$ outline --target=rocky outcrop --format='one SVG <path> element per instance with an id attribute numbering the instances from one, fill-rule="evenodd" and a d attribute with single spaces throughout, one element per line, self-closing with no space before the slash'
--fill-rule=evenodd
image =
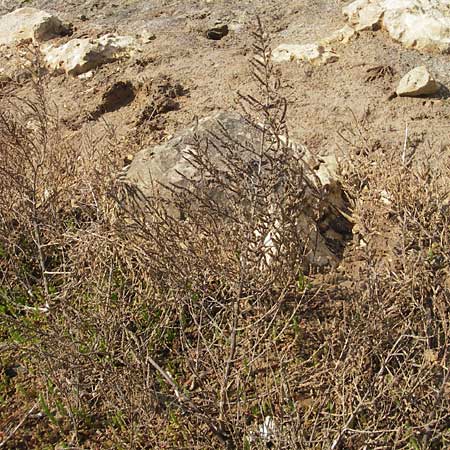
<path id="1" fill-rule="evenodd" d="M 108 34 L 96 39 L 73 39 L 60 46 L 42 43 L 60 35 L 67 35 L 69 31 L 58 18 L 46 12 L 33 8 L 21 8 L 0 17 L 0 45 L 13 45 L 30 40 L 36 43 L 40 43 L 45 63 L 49 69 L 58 73 L 77 75 L 83 74 L 104 64 L 133 54 L 140 48 L 135 37 Z M 2 82 L 13 78 L 3 69 Z"/>
<path id="2" fill-rule="evenodd" d="M 339 55 L 330 47 L 340 43 L 345 44 L 356 34 L 355 29 L 345 24 L 345 26 L 326 37 L 315 43 L 303 44 L 281 44 L 272 51 L 272 60 L 277 63 L 285 62 L 289 61 L 306 62 L 316 65 L 320 65 L 335 62 L 339 59 Z"/>
<path id="3" fill-rule="evenodd" d="M 295 60 L 308 62 L 319 65 L 337 61 L 338 55 L 329 48 L 323 45 L 317 44 L 307 44 L 303 45 L 293 44 L 281 44 L 272 51 L 272 60 L 275 62 L 282 62 Z"/>
<path id="4" fill-rule="evenodd" d="M 132 55 L 137 49 L 137 45 L 135 39 L 130 36 L 121 36 L 109 34 L 96 39 L 74 39 L 59 47 L 51 46 L 43 49 L 45 62 L 50 69 L 57 72 L 63 72 L 75 76 L 85 73 L 106 63 L 111 62 L 120 58 Z"/>
<path id="5" fill-rule="evenodd" d="M 213 131 L 219 135 L 222 126 L 226 131 L 227 138 L 237 142 L 256 142 L 258 131 L 237 114 L 223 112 L 200 120 L 197 126 L 191 126 L 179 132 L 166 143 L 140 151 L 133 160 L 126 173 L 124 181 L 139 188 L 145 196 L 154 194 L 156 188 L 162 196 L 171 196 L 173 191 L 163 186 L 190 187 L 188 180 L 196 180 L 200 172 L 190 159 L 194 134 L 201 139 L 208 137 L 212 141 L 208 148 L 210 161 L 220 170 L 227 170 L 222 161 L 224 150 L 223 142 L 209 133 Z M 321 267 L 336 264 L 337 257 L 329 245 L 332 240 L 342 240 L 345 232 L 339 225 L 345 221 L 338 211 L 343 207 L 342 193 L 337 177 L 337 166 L 335 158 L 318 159 L 303 148 L 304 152 L 305 176 L 309 177 L 311 183 L 320 183 L 324 193 L 319 217 L 316 210 L 308 206 L 308 201 L 314 202 L 313 198 L 306 198 L 304 213 L 297 224 L 299 231 L 305 238 L 305 242 L 309 242 L 309 250 L 308 259 L 310 264 Z M 276 232 L 276 222 L 273 231 L 265 237 L 264 241 L 273 255 L 272 237 Z M 247 151 L 245 158 L 249 159 L 248 163 L 252 164 L 255 154 Z M 220 192 L 211 192 L 212 196 L 220 203 L 222 197 Z M 172 210 L 171 214 L 178 215 L 177 211 Z"/>
<path id="6" fill-rule="evenodd" d="M 319 43 L 325 46 L 338 43 L 347 44 L 350 40 L 356 34 L 356 30 L 349 25 L 345 25 L 345 26 L 338 30 L 337 30 L 330 35 L 322 39 Z"/>
<path id="7" fill-rule="evenodd" d="M 28 40 L 35 42 L 42 42 L 63 34 L 67 33 L 67 29 L 58 18 L 44 11 L 33 8 L 25 7 L 16 10 L 0 17 L 0 45 L 7 45 L 16 44 Z"/>
<path id="8" fill-rule="evenodd" d="M 352 26 L 357 30 L 362 30 L 382 28 L 386 30 L 394 40 L 400 42 L 406 47 L 426 51 L 446 53 L 450 52 L 450 0 L 357 0 L 343 8 L 343 12 Z"/>
<path id="9" fill-rule="evenodd" d="M 343 8 L 343 13 L 347 18 L 351 25 L 358 31 L 373 29 L 379 27 L 384 11 L 379 2 L 373 2 L 370 0 L 357 0 Z"/>

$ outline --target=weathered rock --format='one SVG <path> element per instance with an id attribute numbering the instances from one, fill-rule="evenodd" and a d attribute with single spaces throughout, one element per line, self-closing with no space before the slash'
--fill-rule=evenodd
<path id="1" fill-rule="evenodd" d="M 137 43 L 133 37 L 109 34 L 93 40 L 87 38 L 81 39 L 74 39 L 63 45 L 58 47 L 50 46 L 43 49 L 45 61 L 49 68 L 57 72 L 64 72 L 74 76 L 82 74 L 102 65 L 116 60 L 122 57 L 128 57 L 135 53 L 138 49 Z"/>
<path id="2" fill-rule="evenodd" d="M 154 40 L 156 39 L 156 34 L 145 29 L 141 31 L 137 36 L 140 40 L 142 42 L 145 44 L 149 43 Z"/>
<path id="3" fill-rule="evenodd" d="M 226 24 L 216 24 L 216 25 L 208 30 L 207 29 L 206 36 L 207 38 L 213 40 L 219 40 L 228 35 L 229 31 L 228 25 Z"/>
<path id="4" fill-rule="evenodd" d="M 384 26 L 394 40 L 399 41 L 407 47 L 413 47 L 425 51 L 434 51 L 446 53 L 450 52 L 450 2 L 444 0 L 438 1 L 424 0 L 417 2 L 407 1 L 404 8 L 393 8 L 385 12 L 384 21 Z M 391 0 L 392 5 L 397 3 Z"/>
<path id="5" fill-rule="evenodd" d="M 191 126 L 179 132 L 166 143 L 140 151 L 133 159 L 123 179 L 126 183 L 137 186 L 144 195 L 154 195 L 156 187 L 163 197 L 172 195 L 172 191 L 163 186 L 175 186 L 189 188 L 190 184 L 186 179 L 197 180 L 199 172 L 191 161 L 191 155 L 194 133 L 201 139 L 207 137 L 214 142 L 208 147 L 210 162 L 221 170 L 227 170 L 222 159 L 224 149 L 222 141 L 218 140 L 208 132 L 213 131 L 220 136 L 219 121 L 234 142 L 252 142 L 258 138 L 256 129 L 235 113 L 222 112 L 200 120 L 197 125 Z M 308 260 L 310 264 L 322 267 L 336 263 L 337 259 L 324 235 L 338 218 L 338 210 L 343 208 L 342 192 L 336 176 L 336 159 L 323 160 L 317 159 L 303 148 L 306 153 L 304 160 L 308 162 L 308 167 L 314 167 L 314 171 L 305 170 L 312 183 L 322 182 L 325 197 L 321 203 L 321 209 L 318 220 L 317 212 L 307 205 L 314 202 L 313 197 L 305 199 L 304 213 L 297 224 L 299 231 L 309 243 L 309 251 Z M 277 223 L 273 223 L 273 232 L 264 237 L 264 245 L 268 253 L 264 255 L 269 259 L 276 255 L 273 239 L 277 232 Z M 219 204 L 224 201 L 219 191 L 210 193 Z M 256 156 L 251 152 L 246 152 L 250 165 Z M 171 214 L 178 216 L 178 211 L 170 210 Z"/>
<path id="6" fill-rule="evenodd" d="M 16 10 L 0 17 L 0 45 L 9 45 L 21 42 L 27 40 L 31 40 L 35 42 L 45 41 L 67 32 L 67 29 L 58 18 L 44 11 L 33 8 L 25 7 Z"/>
<path id="7" fill-rule="evenodd" d="M 409 48 L 416 48 L 423 51 L 434 51 L 446 53 L 450 51 L 450 0 L 357 0 L 343 8 L 343 12 L 353 26 L 358 30 L 371 29 L 381 27 L 387 30 L 392 38 Z"/>
<path id="8" fill-rule="evenodd" d="M 439 89 L 439 85 L 430 74 L 425 66 L 419 66 L 407 73 L 401 80 L 396 90 L 396 94 L 399 96 L 412 96 L 431 95 L 436 93 Z"/>
<path id="9" fill-rule="evenodd" d="M 94 72 L 95 71 L 91 70 L 87 72 L 85 72 L 83 73 L 78 76 L 79 79 L 84 80 L 88 80 L 94 77 Z"/>
<path id="10" fill-rule="evenodd" d="M 275 48 L 272 53 L 272 58 L 273 62 L 300 61 L 308 62 L 314 65 L 320 65 L 335 62 L 339 59 L 339 55 L 329 46 L 336 43 L 347 43 L 356 32 L 355 29 L 347 25 L 330 35 L 316 43 L 304 44 L 282 44 Z"/>
<path id="11" fill-rule="evenodd" d="M 282 62 L 295 60 L 300 61 L 304 61 L 319 65 L 334 62 L 338 60 L 338 55 L 329 48 L 323 45 L 317 44 L 306 44 L 302 45 L 294 44 L 281 44 L 272 51 L 272 60 L 275 62 Z"/>
<path id="12" fill-rule="evenodd" d="M 370 0 L 357 0 L 343 8 L 343 13 L 354 27 L 358 31 L 373 29 L 379 27 L 384 11 L 379 2 L 373 2 Z"/>
<path id="13" fill-rule="evenodd" d="M 345 25 L 345 26 L 338 30 L 334 32 L 329 36 L 321 40 L 320 43 L 321 45 L 326 46 L 335 43 L 340 43 L 345 44 L 349 42 L 352 37 L 356 34 L 356 30 L 349 25 Z"/>

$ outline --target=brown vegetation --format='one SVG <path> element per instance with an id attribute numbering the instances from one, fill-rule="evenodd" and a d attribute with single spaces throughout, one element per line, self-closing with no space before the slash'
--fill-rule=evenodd
<path id="1" fill-rule="evenodd" d="M 104 139 L 73 147 L 60 135 L 58 117 L 46 101 L 44 81 L 36 71 L 34 99 L 5 96 L 0 118 L 0 300 L 4 397 L 0 414 L 3 433 L 0 444 L 4 448 L 209 448 L 445 449 L 450 445 L 449 365 L 450 247 L 448 168 L 446 174 L 407 158 L 404 149 L 391 152 L 366 140 L 362 124 L 351 124 L 340 133 L 347 152 L 342 161 L 343 184 L 351 206 L 354 240 L 347 245 L 341 265 L 322 275 L 307 270 L 305 244 L 296 226 L 297 216 L 306 207 L 319 211 L 321 185 L 307 181 L 299 153 L 286 140 L 286 104 L 268 58 L 268 41 L 260 26 L 255 35 L 254 74 L 260 82 L 260 93 L 240 96 L 245 115 L 259 137 L 258 144 L 237 142 L 228 137 L 225 129 L 213 137 L 227 143 L 220 168 L 208 159 L 208 142 L 197 141 L 191 156 L 202 175 L 183 189 L 155 186 L 155 197 L 146 198 L 115 179 L 121 163 L 114 151 L 114 134 L 106 127 Z M 264 238 L 276 223 L 276 254 L 268 265 Z M 224 201 L 219 205 L 209 192 L 220 187 Z M 248 165 L 248 154 L 258 157 L 259 165 Z M 169 198 L 157 195 L 162 188 L 173 191 Z M 173 210 L 182 211 L 182 217 L 174 217 Z"/>

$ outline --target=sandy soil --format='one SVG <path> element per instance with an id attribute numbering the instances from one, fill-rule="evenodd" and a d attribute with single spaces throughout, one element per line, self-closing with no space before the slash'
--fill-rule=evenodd
<path id="1" fill-rule="evenodd" d="M 0 8 L 1 14 L 24 4 L 48 10 L 74 25 L 74 36 L 91 36 L 108 31 L 130 34 L 140 33 L 145 29 L 156 37 L 147 43 L 139 57 L 110 64 L 98 69 L 92 79 L 86 80 L 61 75 L 50 78 L 50 93 L 71 133 L 80 133 L 85 128 L 103 126 L 103 119 L 117 127 L 117 133 L 125 142 L 138 143 L 126 149 L 132 153 L 145 143 L 157 142 L 197 116 L 209 115 L 214 110 L 235 108 L 236 91 L 247 92 L 253 88 L 248 61 L 251 56 L 252 31 L 255 26 L 255 14 L 260 15 L 273 40 L 273 46 L 283 43 L 308 43 L 327 36 L 345 24 L 341 11 L 344 2 L 325 0 L 283 1 L 276 0 L 236 1 L 219 1 L 118 0 L 113 2 L 99 1 L 36 0 L 20 2 L 5 0 Z M 355 120 L 364 127 L 367 138 L 375 143 L 401 152 L 407 123 L 411 145 L 418 154 L 423 146 L 433 146 L 440 160 L 443 151 L 449 153 L 450 105 L 444 90 L 434 98 L 405 98 L 387 99 L 404 73 L 418 65 L 426 65 L 439 82 L 450 87 L 450 56 L 423 54 L 406 49 L 394 42 L 383 31 L 362 33 L 345 45 L 339 44 L 334 47 L 340 57 L 337 62 L 318 67 L 305 63 L 288 62 L 279 65 L 290 105 L 289 120 L 291 136 L 318 152 L 330 152 L 339 147 L 345 152 L 346 142 L 337 135 L 341 129 L 355 127 Z M 148 98 L 148 84 L 163 86 L 162 95 L 178 84 L 183 87 L 157 125 L 135 126 Z M 94 121 L 89 115 L 101 108 L 102 96 L 118 81 L 130 81 L 139 91 L 134 100 L 114 111 L 94 115 Z M 206 39 L 205 31 L 217 21 L 227 23 L 232 31 L 220 41 Z M 390 66 L 394 72 L 369 81 L 369 69 L 377 66 Z"/>

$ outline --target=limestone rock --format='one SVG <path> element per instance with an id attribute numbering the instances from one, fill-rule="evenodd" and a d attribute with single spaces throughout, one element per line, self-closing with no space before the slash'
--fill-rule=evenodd
<path id="1" fill-rule="evenodd" d="M 106 63 L 111 62 L 120 58 L 130 56 L 139 49 L 134 38 L 130 36 L 121 36 L 109 34 L 96 39 L 72 39 L 67 43 L 59 47 L 51 46 L 43 49 L 44 56 L 47 66 L 52 70 L 65 73 L 76 76 L 88 72 L 93 69 Z"/>
<path id="2" fill-rule="evenodd" d="M 392 38 L 400 42 L 406 47 L 415 48 L 424 51 L 433 51 L 447 53 L 450 51 L 450 1 L 442 0 L 437 2 L 429 0 L 404 1 L 405 7 L 400 7 L 388 9 L 385 13 L 384 20 L 384 27 L 388 31 Z M 391 4 L 395 6 L 401 2 L 390 1 L 390 2 L 385 1 L 387 6 Z"/>
<path id="3" fill-rule="evenodd" d="M 326 46 L 334 43 L 338 43 L 347 44 L 350 40 L 356 33 L 355 29 L 348 25 L 345 26 L 338 30 L 334 32 L 329 36 L 321 40 L 320 43 L 321 45 Z"/>
<path id="4" fill-rule="evenodd" d="M 302 45 L 294 44 L 281 44 L 272 51 L 272 60 L 275 62 L 282 62 L 295 60 L 308 62 L 319 65 L 337 61 L 338 55 L 329 48 L 323 45 L 317 44 L 306 44 Z"/>
<path id="5" fill-rule="evenodd" d="M 351 25 L 353 25 L 357 31 L 369 30 L 379 27 L 384 11 L 379 3 L 375 2 L 371 2 L 371 0 L 357 0 L 343 8 L 343 13 L 347 18 Z"/>
<path id="6" fill-rule="evenodd" d="M 46 41 L 58 35 L 65 34 L 67 30 L 58 18 L 44 11 L 28 7 L 24 7 L 16 10 L 0 17 L 0 45 L 9 45 L 21 42 L 27 40 L 32 40 L 33 42 Z"/>
<path id="7" fill-rule="evenodd" d="M 223 141 L 218 140 L 209 132 L 212 131 L 220 137 L 220 129 L 224 128 L 233 141 L 246 142 L 256 141 L 258 132 L 236 113 L 222 112 L 200 120 L 197 126 L 191 126 L 177 133 L 168 141 L 160 145 L 140 151 L 133 159 L 122 180 L 140 189 L 144 196 L 155 195 L 155 188 L 163 198 L 172 195 L 172 191 L 163 186 L 175 186 L 189 188 L 189 183 L 185 179 L 196 180 L 199 172 L 190 160 L 194 134 L 201 139 L 207 137 L 212 141 L 208 147 L 210 162 L 221 171 L 228 170 L 222 161 L 223 149 Z M 305 170 L 312 182 L 317 183 L 319 179 L 325 188 L 323 202 L 319 216 L 308 204 L 315 201 L 312 196 L 305 199 L 304 211 L 297 225 L 299 231 L 310 244 L 308 262 L 318 268 L 336 263 L 336 256 L 328 245 L 329 241 L 325 238 L 325 234 L 330 228 L 330 224 L 337 219 L 337 211 L 343 207 L 342 193 L 337 177 L 335 159 L 318 160 L 307 151 L 304 159 L 314 162 L 314 171 Z M 277 224 L 274 223 L 272 232 L 263 238 L 268 253 L 264 255 L 268 260 L 276 255 L 273 238 L 277 231 Z M 216 192 L 212 189 L 211 195 L 218 204 L 225 204 L 220 192 Z M 254 154 L 248 151 L 244 158 L 249 158 L 249 164 L 253 163 Z M 179 213 L 170 209 L 170 213 L 177 217 Z"/>
<path id="8" fill-rule="evenodd" d="M 252 129 L 241 121 L 239 115 L 220 113 L 213 116 L 200 119 L 197 128 L 194 124 L 178 132 L 169 140 L 161 145 L 140 151 L 134 158 L 127 175 L 127 179 L 143 188 L 144 193 L 146 191 L 145 186 L 151 185 L 153 180 L 164 186 L 172 185 L 187 187 L 185 177 L 194 179 L 197 172 L 190 162 L 188 152 L 192 147 L 193 136 L 196 130 L 198 135 L 203 138 L 209 136 L 208 131 L 216 128 L 217 121 L 221 122 L 234 139 L 243 141 L 254 140 L 256 135 Z M 211 156 L 212 162 L 216 165 L 220 160 L 220 154 L 214 152 Z"/>
<path id="9" fill-rule="evenodd" d="M 137 38 L 139 38 L 142 43 L 147 44 L 156 39 L 156 34 L 145 29 L 138 34 L 137 33 Z"/>
<path id="10" fill-rule="evenodd" d="M 291 61 L 301 61 L 308 62 L 314 65 L 320 65 L 335 62 L 339 59 L 339 55 L 333 51 L 333 50 L 330 46 L 336 43 L 347 43 L 356 32 L 356 30 L 349 25 L 345 25 L 344 27 L 336 31 L 330 35 L 316 43 L 304 44 L 281 44 L 272 51 L 272 60 L 277 63 Z"/>
<path id="11" fill-rule="evenodd" d="M 394 40 L 401 42 L 405 47 L 417 49 L 423 51 L 435 51 L 445 53 L 450 52 L 450 0 L 357 0 L 343 8 L 343 13 L 357 30 L 362 30 L 380 27 L 384 28 Z"/>
<path id="12" fill-rule="evenodd" d="M 399 96 L 412 96 L 431 95 L 436 93 L 439 89 L 439 85 L 430 74 L 425 66 L 419 66 L 407 73 L 401 80 L 396 90 L 396 94 Z"/>

